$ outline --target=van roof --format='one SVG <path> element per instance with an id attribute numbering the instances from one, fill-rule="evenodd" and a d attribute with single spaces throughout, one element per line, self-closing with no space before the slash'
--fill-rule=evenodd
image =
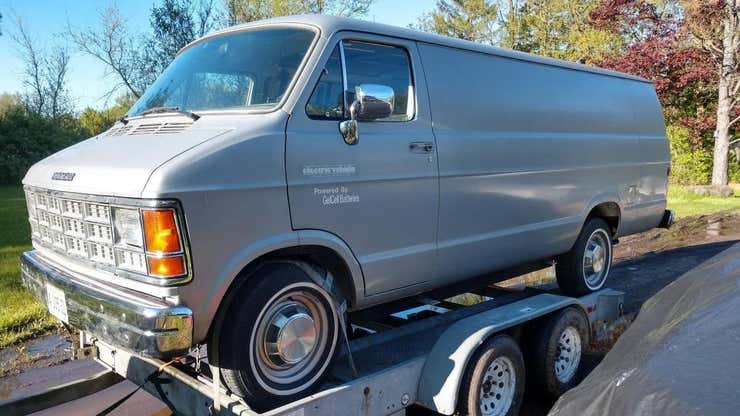
<path id="1" fill-rule="evenodd" d="M 248 28 L 272 24 L 304 24 L 313 26 L 320 29 L 322 37 L 329 38 L 335 33 L 341 31 L 350 31 L 363 32 L 388 36 L 478 52 L 546 65 L 554 66 L 643 82 L 652 83 L 651 81 L 641 77 L 625 73 L 547 57 L 482 44 L 475 42 L 439 35 L 427 32 L 357 19 L 317 14 L 306 14 L 302 15 L 287 16 L 268 19 L 237 25 L 206 35 L 205 38 Z M 200 39 L 193 42 L 197 43 Z M 187 45 L 184 49 L 191 45 Z"/>

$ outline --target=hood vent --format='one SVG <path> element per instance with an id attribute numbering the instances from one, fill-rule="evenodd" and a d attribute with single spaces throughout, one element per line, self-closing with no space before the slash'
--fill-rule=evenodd
<path id="1" fill-rule="evenodd" d="M 194 123 L 190 122 L 175 122 L 153 123 L 143 123 L 135 124 L 132 122 L 127 123 L 129 124 L 120 125 L 109 130 L 105 136 L 118 136 L 131 135 L 154 134 L 172 134 L 181 132 L 189 128 Z"/>

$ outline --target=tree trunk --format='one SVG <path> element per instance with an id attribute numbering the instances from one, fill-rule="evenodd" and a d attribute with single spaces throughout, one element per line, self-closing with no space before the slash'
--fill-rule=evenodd
<path id="1" fill-rule="evenodd" d="M 737 7 L 738 0 L 731 0 L 726 2 L 724 16 L 723 40 L 722 44 L 723 56 L 719 74 L 717 120 L 715 135 L 713 162 L 712 185 L 728 185 L 728 158 L 733 97 L 731 93 L 732 85 L 737 71 L 736 64 L 738 22 Z"/>
<path id="2" fill-rule="evenodd" d="M 721 76 L 719 84 L 719 91 L 717 115 L 717 122 L 714 140 L 713 170 L 712 177 L 712 185 L 728 185 L 728 158 L 730 135 L 730 121 L 731 99 L 729 94 L 730 82 Z"/>

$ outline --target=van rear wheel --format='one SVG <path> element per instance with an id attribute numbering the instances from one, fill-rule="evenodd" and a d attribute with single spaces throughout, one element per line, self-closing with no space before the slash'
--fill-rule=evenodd
<path id="1" fill-rule="evenodd" d="M 251 407 L 259 411 L 268 410 L 305 396 L 318 384 L 333 360 L 340 334 L 340 323 L 335 305 L 340 304 L 333 296 L 322 287 L 320 273 L 303 262 L 273 262 L 262 266 L 239 287 L 221 327 L 219 343 L 219 364 L 224 382 L 232 392 L 244 398 Z"/>
<path id="2" fill-rule="evenodd" d="M 607 279 L 612 264 L 612 240 L 607 222 L 600 218 L 591 218 L 584 226 L 576 242 L 570 251 L 556 259 L 556 276 L 559 286 L 564 293 L 571 296 L 582 296 L 597 291 L 603 287 Z"/>

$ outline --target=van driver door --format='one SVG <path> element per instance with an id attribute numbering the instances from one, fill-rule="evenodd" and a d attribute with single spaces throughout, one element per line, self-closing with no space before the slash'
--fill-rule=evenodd
<path id="1" fill-rule="evenodd" d="M 364 34 L 342 32 L 329 41 L 316 69 L 295 107 L 287 125 L 286 170 L 292 223 L 295 229 L 323 230 L 339 237 L 349 246 L 363 269 L 366 296 L 379 295 L 397 290 L 413 292 L 433 278 L 437 271 L 436 244 L 438 201 L 438 164 L 424 79 L 415 42 Z M 363 95 L 392 90 L 392 96 L 387 103 L 390 110 L 382 118 L 357 120 L 357 143 L 348 144 L 338 125 L 350 117 L 349 106 Z"/>

